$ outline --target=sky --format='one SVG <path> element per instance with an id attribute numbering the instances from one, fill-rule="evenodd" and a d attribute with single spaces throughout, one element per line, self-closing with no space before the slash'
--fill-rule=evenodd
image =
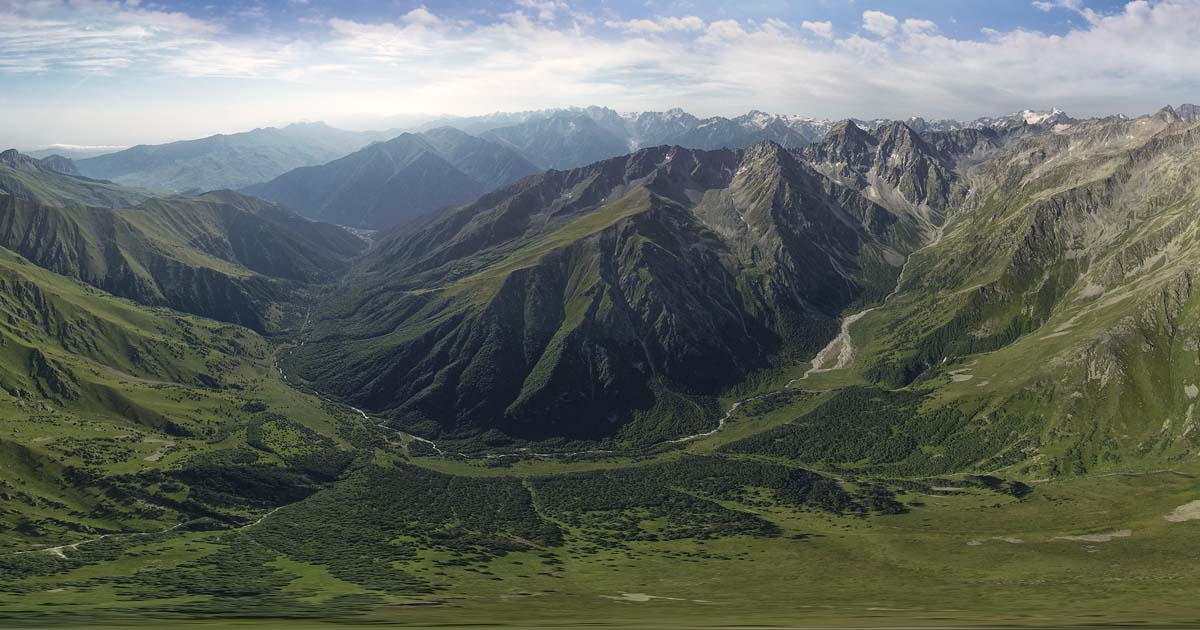
<path id="1" fill-rule="evenodd" d="M 1076 116 L 1148 113 L 1166 104 L 1200 101 L 1200 0 L 737 0 L 198 0 L 0 0 L 0 145 L 34 149 L 50 145 L 125 145 L 160 142 L 319 119 L 346 128 L 400 127 L 425 115 L 464 115 L 570 106 L 605 105 L 623 112 L 683 108 L 697 115 L 739 115 L 752 109 L 825 118 L 970 118 L 1057 106 Z"/>

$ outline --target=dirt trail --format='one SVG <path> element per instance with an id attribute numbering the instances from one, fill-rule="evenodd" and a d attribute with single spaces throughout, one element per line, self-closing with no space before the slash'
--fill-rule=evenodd
<path id="1" fill-rule="evenodd" d="M 65 551 L 69 549 L 73 551 L 80 547 L 111 538 L 122 538 L 148 536 L 170 532 L 182 526 L 185 523 L 178 523 L 162 530 L 147 532 L 138 532 L 107 534 L 74 543 L 38 549 L 13 552 L 6 554 L 0 554 L 10 556 L 40 553 L 48 553 L 63 559 L 67 558 Z M 234 531 L 244 530 L 258 525 L 287 505 L 277 507 L 264 514 L 251 523 L 231 528 Z"/>
<path id="2" fill-rule="evenodd" d="M 161 461 L 170 449 L 176 446 L 176 442 L 171 440 L 158 438 L 151 438 L 147 437 L 142 440 L 145 443 L 156 444 L 160 447 L 153 453 L 145 457 L 143 461 L 154 462 Z"/>
<path id="3" fill-rule="evenodd" d="M 56 556 L 60 558 L 66 559 L 65 549 L 76 550 L 80 547 L 86 545 L 110 538 L 118 538 L 146 536 L 169 532 L 179 527 L 183 524 L 180 523 L 161 530 L 150 532 L 138 532 L 102 535 L 95 538 L 82 541 L 70 544 L 32 550 L 13 552 L 4 555 L 14 556 L 17 555 L 24 555 L 36 553 L 48 553 Z"/>

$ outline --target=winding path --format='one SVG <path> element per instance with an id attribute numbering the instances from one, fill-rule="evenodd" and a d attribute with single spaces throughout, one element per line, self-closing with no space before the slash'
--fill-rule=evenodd
<path id="1" fill-rule="evenodd" d="M 174 525 L 161 530 L 146 532 L 135 532 L 108 534 L 70 544 L 0 554 L 0 557 L 9 556 L 25 555 L 39 553 L 48 553 L 67 560 L 65 550 L 76 550 L 80 547 L 103 540 L 113 538 L 123 538 L 155 535 L 170 532 L 181 527 L 185 523 L 178 523 Z M 287 505 L 277 507 L 262 515 L 252 522 L 231 528 L 225 531 L 239 531 L 255 527 Z"/>

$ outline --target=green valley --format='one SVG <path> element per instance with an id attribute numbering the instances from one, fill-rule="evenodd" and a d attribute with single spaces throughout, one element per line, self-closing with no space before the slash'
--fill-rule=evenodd
<path id="1" fill-rule="evenodd" d="M 656 147 L 566 171 L 547 171 L 362 240 L 344 228 L 305 220 L 283 206 L 231 191 L 138 200 L 112 208 L 28 194 L 0 196 L 0 618 L 13 627 L 110 627 L 175 623 L 217 627 L 515 626 L 520 627 L 1028 627 L 1132 624 L 1188 628 L 1200 614 L 1191 603 L 1200 533 L 1200 488 L 1194 410 L 1200 387 L 1195 295 L 1197 124 L 1169 108 L 1153 116 L 920 132 L 902 123 L 833 125 L 818 143 L 792 150 L 767 141 L 743 150 Z"/>

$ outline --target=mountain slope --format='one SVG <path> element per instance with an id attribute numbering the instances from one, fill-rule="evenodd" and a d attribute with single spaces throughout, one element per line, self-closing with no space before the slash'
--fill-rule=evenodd
<path id="1" fill-rule="evenodd" d="M 929 392 L 936 404 L 962 414 L 964 442 L 1002 444 L 1003 458 L 971 462 L 992 471 L 998 462 L 1029 474 L 1076 474 L 1148 462 L 1168 463 L 1196 452 L 1195 392 L 1200 383 L 1196 353 L 1200 337 L 1195 280 L 1200 192 L 1194 184 L 1200 165 L 1195 156 L 1200 127 L 1168 112 L 1135 120 L 1114 118 L 1075 122 L 1056 131 L 1019 136 L 965 171 L 971 192 L 952 208 L 943 240 L 912 258 L 899 292 L 884 306 L 866 315 L 855 329 L 861 359 L 854 365 L 861 377 L 880 386 Z"/>
<path id="2" fill-rule="evenodd" d="M 702 428 L 715 415 L 711 397 L 772 363 L 772 357 L 811 353 L 833 334 L 833 319 L 851 303 L 877 300 L 890 289 L 904 254 L 920 242 L 906 220 L 819 175 L 776 144 L 762 144 L 745 151 L 699 151 L 661 147 L 566 172 L 550 171 L 385 236 L 359 266 L 345 289 L 320 307 L 308 342 L 282 360 L 294 379 L 390 417 L 400 426 L 426 433 L 462 438 L 484 434 L 495 440 L 602 439 L 640 444 Z"/>
<path id="3" fill-rule="evenodd" d="M 70 160 L 53 156 L 39 160 L 10 149 L 0 153 L 0 192 L 16 197 L 50 205 L 81 204 L 108 207 L 117 207 L 135 204 L 148 199 L 151 195 L 146 192 L 80 176 Z"/>
<path id="4" fill-rule="evenodd" d="M 350 153 L 381 137 L 379 133 L 342 131 L 320 123 L 292 124 L 282 128 L 262 128 L 247 132 L 155 145 L 140 145 L 116 152 L 77 161 L 76 165 L 84 175 L 111 180 L 124 185 L 138 187 L 162 193 L 201 192 L 227 188 L 234 189 L 271 179 L 294 168 L 323 163 Z"/>
<path id="5" fill-rule="evenodd" d="M 323 165 L 296 169 L 268 182 L 245 188 L 246 193 L 280 202 L 316 219 L 356 227 L 379 228 L 404 222 L 432 210 L 470 200 L 489 190 L 536 172 L 537 168 L 509 149 L 450 128 L 439 128 L 419 134 L 403 134 L 386 142 L 376 143 L 345 157 Z"/>
<path id="6" fill-rule="evenodd" d="M 161 305 L 223 321 L 238 323 L 262 331 L 278 323 L 277 302 L 293 299 L 284 282 L 318 281 L 330 278 L 366 245 L 340 228 L 310 222 L 270 204 L 226 191 L 197 197 L 149 201 L 139 206 L 115 210 L 80 206 L 52 207 L 10 197 L 0 197 L 0 244 L 54 272 L 79 279 L 98 288 L 149 305 Z"/>
<path id="7" fill-rule="evenodd" d="M 5 429 L 0 445 L 0 562 L 8 579 L 45 569 L 55 574 L 67 555 L 14 556 L 12 546 L 44 548 L 49 540 L 62 544 L 97 540 L 101 535 L 164 531 L 198 519 L 201 528 L 232 528 L 269 509 L 305 497 L 351 462 L 346 443 L 339 442 L 338 420 L 322 409 L 319 401 L 294 393 L 277 378 L 269 342 L 248 329 L 163 309 L 147 308 L 38 267 L 7 249 L 0 248 L 0 409 Z"/>

